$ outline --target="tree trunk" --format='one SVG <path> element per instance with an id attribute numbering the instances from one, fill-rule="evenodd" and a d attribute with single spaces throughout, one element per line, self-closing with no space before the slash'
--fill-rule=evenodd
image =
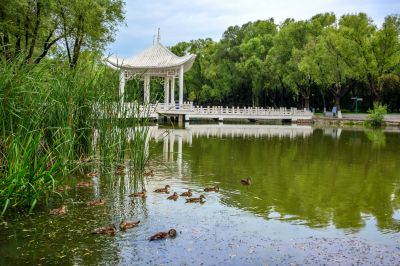
<path id="1" fill-rule="evenodd" d="M 79 57 L 80 55 L 80 51 L 83 40 L 83 34 L 84 20 L 83 16 L 79 16 L 78 21 L 79 19 L 78 27 L 74 44 L 72 61 L 70 65 L 71 68 L 75 68 L 78 62 Z"/>
<path id="2" fill-rule="evenodd" d="M 310 98 L 309 96 L 305 96 L 303 97 L 304 101 L 304 108 L 308 110 L 310 109 Z"/>
<path id="3" fill-rule="evenodd" d="M 63 37 L 61 36 L 60 36 L 56 38 L 52 41 L 50 42 L 51 37 L 52 37 L 55 30 L 52 30 L 49 34 L 46 40 L 43 45 L 43 50 L 41 54 L 36 58 L 35 63 L 36 64 L 38 64 L 47 54 L 52 46 Z"/>
<path id="4" fill-rule="evenodd" d="M 37 38 L 40 24 L 41 22 L 41 16 L 40 18 L 41 12 L 41 5 L 40 1 L 38 1 L 36 7 L 36 19 L 34 28 L 33 35 L 30 46 L 28 54 L 26 58 L 26 61 L 30 60 L 33 54 L 36 43 Z"/>
<path id="5" fill-rule="evenodd" d="M 337 107 L 337 111 L 340 111 L 341 109 L 340 105 L 340 101 L 341 99 L 340 94 L 336 93 L 335 96 L 335 106 Z"/>

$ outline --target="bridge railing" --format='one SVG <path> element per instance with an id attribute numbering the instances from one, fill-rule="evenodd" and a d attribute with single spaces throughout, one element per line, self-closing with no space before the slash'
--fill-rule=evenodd
<path id="1" fill-rule="evenodd" d="M 308 110 L 303 110 L 295 108 L 279 108 L 247 107 L 241 107 L 207 106 L 206 107 L 200 106 L 194 106 L 192 102 L 186 102 L 182 105 L 176 104 L 169 104 L 161 103 L 151 104 L 144 107 L 135 103 L 125 103 L 119 108 L 117 102 L 114 107 L 112 104 L 106 108 L 95 105 L 95 109 L 101 113 L 106 117 L 108 116 L 129 117 L 136 115 L 143 116 L 155 116 L 159 113 L 180 113 L 202 115 L 200 114 L 209 115 L 224 115 L 247 116 L 312 116 L 312 112 Z"/>
<path id="2" fill-rule="evenodd" d="M 244 108 L 236 107 L 210 106 L 204 107 L 202 106 L 194 106 L 192 111 L 197 114 L 205 114 L 220 115 L 218 114 L 247 115 L 261 116 L 270 115 L 284 115 L 291 116 L 296 115 L 300 116 L 307 115 L 312 115 L 311 111 L 305 110 L 300 110 L 296 108 L 281 108 L 273 109 L 275 108 L 252 107 L 242 107 Z"/>

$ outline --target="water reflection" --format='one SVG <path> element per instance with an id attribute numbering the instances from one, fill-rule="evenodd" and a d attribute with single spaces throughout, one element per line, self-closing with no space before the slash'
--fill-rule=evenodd
<path id="1" fill-rule="evenodd" d="M 49 216 L 47 208 L 38 209 L 35 215 L 11 219 L 0 225 L 0 265 L 41 264 L 128 265 L 172 265 L 227 264 L 240 265 L 285 264 L 380 264 L 395 265 L 399 260 L 398 249 L 400 226 L 400 134 L 396 132 L 369 133 L 361 130 L 315 129 L 309 126 L 227 125 L 186 125 L 186 129 L 170 129 L 151 127 L 147 146 L 152 158 L 151 166 L 156 175 L 147 180 L 148 195 L 146 199 L 128 197 L 133 188 L 129 176 L 103 175 L 93 178 L 94 186 L 90 188 L 76 188 L 76 182 L 89 179 L 85 177 L 67 179 L 72 188 L 62 197 L 51 198 L 49 209 L 65 204 L 68 208 L 67 215 L 59 217 Z M 196 196 L 202 193 L 205 186 L 218 184 L 221 189 L 219 193 L 206 193 L 206 204 L 188 204 L 181 198 L 175 202 L 166 200 L 167 195 L 150 192 L 167 184 L 179 194 L 191 188 Z M 124 232 L 120 231 L 113 237 L 92 236 L 90 232 L 95 228 L 113 223 L 117 225 L 124 219 L 141 220 L 139 228 Z M 180 236 L 170 241 L 150 242 L 146 239 L 156 231 L 177 228 Z M 88 207 L 86 202 L 98 198 L 105 198 L 106 206 Z M 238 180 L 249 175 L 254 183 L 244 188 Z M 328 258 L 339 258 L 344 252 L 347 256 L 341 261 L 329 261 Z M 376 246 L 363 244 L 365 239 Z M 315 260 L 303 260 L 314 255 Z M 131 166 L 126 161 L 125 171 Z M 390 249 L 380 243 L 389 243 Z"/>
<path id="2" fill-rule="evenodd" d="M 174 162 L 179 177 L 183 177 L 202 186 L 218 183 L 223 188 L 221 200 L 223 204 L 246 210 L 268 219 L 280 220 L 307 225 L 311 227 L 327 227 L 332 225 L 338 228 L 345 228 L 357 231 L 365 227 L 368 220 L 375 219 L 378 230 L 400 231 L 399 213 L 400 201 L 400 155 L 397 148 L 400 144 L 400 134 L 375 133 L 371 139 L 372 133 L 339 129 L 313 129 L 308 126 L 266 126 L 250 125 L 246 127 L 231 125 L 190 125 L 183 129 L 165 129 L 153 128 L 151 137 L 163 141 L 163 145 L 155 146 L 166 162 Z M 254 184 L 249 188 L 241 187 L 238 180 L 246 176 L 252 177 Z M 385 141 L 393 145 L 384 146 Z M 379 153 L 374 149 L 380 147 Z"/>

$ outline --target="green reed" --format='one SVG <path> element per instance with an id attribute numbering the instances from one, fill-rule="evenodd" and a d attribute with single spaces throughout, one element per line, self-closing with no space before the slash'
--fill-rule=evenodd
<path id="1" fill-rule="evenodd" d="M 19 62 L 1 62 L 0 72 L 0 211 L 2 215 L 11 207 L 18 209 L 27 207 L 31 211 L 42 199 L 46 199 L 66 177 L 78 171 L 84 171 L 100 164 L 100 171 L 113 174 L 124 164 L 136 190 L 144 185 L 143 174 L 148 158 L 145 151 L 148 130 L 146 126 L 147 120 L 140 118 L 139 104 L 132 104 L 132 110 L 126 109 L 118 94 L 119 73 L 106 67 L 99 59 L 86 57 L 75 70 L 71 70 L 66 63 L 58 61 L 50 61 L 37 65 L 24 65 Z M 125 119 L 128 111 L 130 119 Z"/>

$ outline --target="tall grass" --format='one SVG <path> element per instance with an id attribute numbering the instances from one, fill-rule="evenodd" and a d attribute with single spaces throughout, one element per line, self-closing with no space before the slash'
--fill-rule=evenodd
<path id="1" fill-rule="evenodd" d="M 78 166 L 88 166 L 94 162 L 101 162 L 101 171 L 112 171 L 129 162 L 128 169 L 136 188 L 143 186 L 143 173 L 147 160 L 145 150 L 147 135 L 146 120 L 139 117 L 139 105 L 135 104 L 130 119 L 124 119 L 128 110 L 120 102 L 118 93 L 119 73 L 108 68 L 94 58 L 86 58 L 75 70 L 71 70 L 66 63 L 58 61 L 50 61 L 37 65 L 23 65 L 19 62 L 2 62 L 0 68 L 0 199 L 0 211 L 2 215 L 11 207 L 33 209 L 39 201 L 49 196 L 63 179 L 78 170 Z M 98 135 L 99 141 L 94 140 Z M 129 132 L 128 127 L 134 129 Z"/>

